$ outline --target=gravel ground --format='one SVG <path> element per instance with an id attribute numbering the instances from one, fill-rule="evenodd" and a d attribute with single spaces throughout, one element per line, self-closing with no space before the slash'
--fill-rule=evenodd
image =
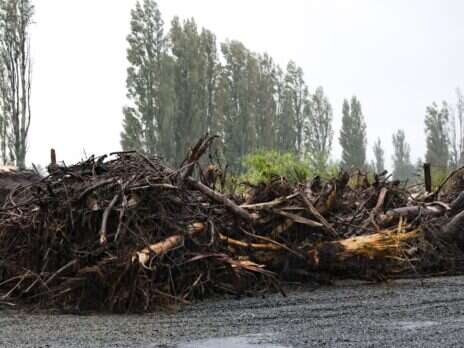
<path id="1" fill-rule="evenodd" d="M 262 298 L 249 298 L 238 300 L 209 301 L 196 304 L 174 314 L 162 313 L 146 315 L 94 315 L 86 316 L 30 314 L 0 309 L 0 347 L 124 347 L 177 348 L 207 347 L 234 348 L 268 347 L 272 348 L 320 346 L 335 347 L 425 347 L 462 346 L 464 339 L 464 277 L 451 277 L 422 280 L 403 280 L 380 284 L 368 284 L 345 282 L 329 287 L 293 290 L 285 298 L 277 294 Z"/>

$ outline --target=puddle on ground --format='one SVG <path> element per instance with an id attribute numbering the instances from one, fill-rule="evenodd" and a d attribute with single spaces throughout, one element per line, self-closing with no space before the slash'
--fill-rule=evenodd
<path id="1" fill-rule="evenodd" d="M 407 330 L 413 330 L 425 328 L 436 325 L 439 323 L 432 321 L 400 321 L 402 322 L 398 322 L 398 326 L 400 329 Z"/>
<path id="2" fill-rule="evenodd" d="M 221 338 L 213 338 L 202 340 L 195 341 L 187 343 L 177 345 L 177 348 L 218 348 L 216 347 L 225 348 L 258 348 L 256 347 L 265 348 L 289 348 L 284 346 L 264 342 L 263 337 L 266 337 L 263 335 L 252 335 L 250 336 L 227 337 Z"/>

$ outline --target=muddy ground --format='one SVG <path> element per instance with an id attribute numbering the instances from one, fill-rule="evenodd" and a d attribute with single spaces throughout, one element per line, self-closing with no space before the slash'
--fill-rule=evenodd
<path id="1" fill-rule="evenodd" d="M 278 294 L 260 298 L 251 298 L 208 301 L 190 306 L 175 314 L 168 313 L 144 315 L 60 315 L 30 314 L 0 308 L 0 347 L 160 347 L 169 348 L 214 347 L 226 348 L 247 347 L 268 347 L 272 348 L 320 346 L 335 347 L 423 347 L 462 346 L 464 339 L 464 277 L 451 277 L 422 280 L 402 280 L 379 284 L 345 282 L 329 287 L 293 289 L 286 298 Z"/>

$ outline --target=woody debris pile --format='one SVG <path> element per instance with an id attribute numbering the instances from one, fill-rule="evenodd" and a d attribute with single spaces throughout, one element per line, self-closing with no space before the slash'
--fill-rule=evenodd
<path id="1" fill-rule="evenodd" d="M 101 157 L 93 157 L 74 166 L 61 166 L 51 163 L 49 176 L 15 187 L 8 193 L 0 210 L 0 305 L 54 308 L 66 311 L 96 310 L 120 312 L 145 312 L 219 295 L 257 295 L 272 291 L 284 291 L 286 282 L 321 282 L 336 278 L 380 280 L 389 278 L 427 276 L 460 273 L 464 268 L 464 187 L 458 180 L 463 171 L 453 172 L 447 184 L 432 192 L 409 189 L 402 183 L 390 180 L 384 172 L 371 179 L 360 173 L 342 173 L 330 180 L 318 179 L 292 186 L 282 177 L 255 186 L 249 185 L 244 194 L 227 194 L 215 188 L 216 177 L 201 169 L 202 157 L 208 150 L 214 138 L 204 136 L 191 150 L 183 164 L 177 169 L 168 168 L 158 158 L 149 158 L 136 152 L 121 152 Z"/>

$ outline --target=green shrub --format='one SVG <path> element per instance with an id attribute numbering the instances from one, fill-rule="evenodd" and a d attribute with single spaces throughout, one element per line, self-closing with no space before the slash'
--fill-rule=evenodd
<path id="1" fill-rule="evenodd" d="M 328 180 L 333 178 L 337 176 L 340 172 L 340 163 L 336 161 L 333 161 L 329 160 L 324 170 L 325 171 L 320 172 L 314 171 L 314 175 L 319 175 L 323 178 Z"/>
<path id="2" fill-rule="evenodd" d="M 431 168 L 432 188 L 433 190 L 437 189 L 440 184 L 445 180 L 449 173 L 449 171 L 445 168 L 432 166 Z"/>
<path id="3" fill-rule="evenodd" d="M 304 181 L 309 178 L 311 172 L 309 164 L 297 158 L 294 154 L 288 153 L 280 153 L 276 151 L 263 151 L 248 155 L 244 158 L 243 162 L 245 170 L 241 177 L 241 181 L 247 181 L 253 184 L 269 180 L 271 178 L 276 176 L 281 177 L 285 177 L 292 183 Z"/>

